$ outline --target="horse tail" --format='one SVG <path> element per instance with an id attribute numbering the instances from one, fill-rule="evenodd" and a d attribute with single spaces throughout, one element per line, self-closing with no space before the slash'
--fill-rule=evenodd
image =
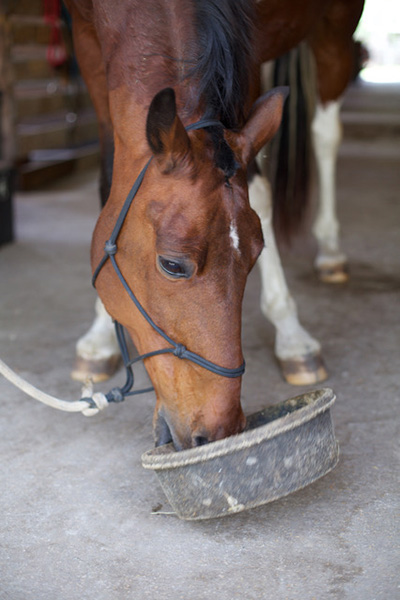
<path id="1" fill-rule="evenodd" d="M 311 51 L 306 43 L 302 43 L 296 48 L 276 60 L 273 69 L 273 85 L 288 85 L 290 89 L 289 97 L 285 105 L 280 131 L 275 139 L 271 150 L 273 175 L 272 176 L 274 227 L 279 238 L 288 243 L 295 233 L 299 231 L 304 222 L 310 198 L 309 190 L 310 184 L 311 152 L 311 121 L 315 110 L 316 98 L 316 74 L 314 60 Z"/>

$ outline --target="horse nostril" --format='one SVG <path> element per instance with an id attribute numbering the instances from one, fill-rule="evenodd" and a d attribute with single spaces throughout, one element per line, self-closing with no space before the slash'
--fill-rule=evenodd
<path id="1" fill-rule="evenodd" d="M 164 416 L 159 412 L 156 417 L 154 424 L 154 431 L 155 443 L 156 447 L 166 444 L 173 441 L 172 434 L 169 426 Z"/>
<path id="2" fill-rule="evenodd" d="M 197 447 L 208 444 L 209 443 L 209 439 L 207 437 L 199 435 L 194 435 L 192 438 L 192 445 L 193 447 Z"/>

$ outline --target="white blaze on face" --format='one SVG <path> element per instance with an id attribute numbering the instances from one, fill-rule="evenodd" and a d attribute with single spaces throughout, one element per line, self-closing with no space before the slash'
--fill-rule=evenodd
<path id="1" fill-rule="evenodd" d="M 239 238 L 237 230 L 236 225 L 233 220 L 232 222 L 231 220 L 230 229 L 230 238 L 233 246 L 236 251 L 240 253 L 239 246 Z"/>

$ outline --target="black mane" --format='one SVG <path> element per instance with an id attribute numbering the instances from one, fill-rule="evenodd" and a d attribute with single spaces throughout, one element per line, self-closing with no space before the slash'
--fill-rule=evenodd
<path id="1" fill-rule="evenodd" d="M 194 0 L 195 6 L 199 46 L 199 59 L 193 73 L 198 77 L 200 87 L 199 91 L 206 103 L 206 117 L 219 118 L 225 128 L 236 129 L 243 124 L 245 107 L 248 95 L 250 77 L 252 72 L 254 57 L 254 3 L 250 0 Z"/>

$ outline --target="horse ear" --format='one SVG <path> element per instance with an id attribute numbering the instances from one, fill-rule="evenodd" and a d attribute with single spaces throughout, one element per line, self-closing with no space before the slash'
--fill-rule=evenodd
<path id="1" fill-rule="evenodd" d="M 166 88 L 158 93 L 153 99 L 150 106 L 147 118 L 146 129 L 147 140 L 161 170 L 165 174 L 169 173 L 176 168 L 186 163 L 190 153 L 190 142 L 189 137 L 182 123 L 177 114 L 175 96 L 175 91 L 171 88 Z"/>
<path id="2" fill-rule="evenodd" d="M 262 148 L 276 133 L 280 125 L 282 117 L 284 103 L 289 91 L 289 87 L 277 87 L 260 97 L 253 106 L 248 119 L 246 123 L 239 134 L 237 141 L 241 149 L 243 162 L 247 165 L 258 153 Z"/>

